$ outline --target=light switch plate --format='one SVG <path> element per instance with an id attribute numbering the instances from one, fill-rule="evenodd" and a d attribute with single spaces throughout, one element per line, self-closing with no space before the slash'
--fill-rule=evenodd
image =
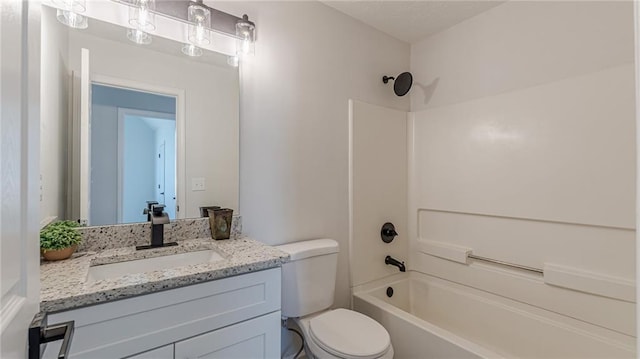
<path id="1" fill-rule="evenodd" d="M 205 178 L 201 177 L 197 178 L 192 178 L 192 191 L 203 191 L 206 189 L 205 182 Z"/>

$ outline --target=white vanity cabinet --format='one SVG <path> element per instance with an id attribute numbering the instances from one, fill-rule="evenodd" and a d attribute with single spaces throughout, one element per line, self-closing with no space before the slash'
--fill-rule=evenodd
<path id="1" fill-rule="evenodd" d="M 265 270 L 192 285 L 53 314 L 49 316 L 48 322 L 53 323 L 75 320 L 76 329 L 72 340 L 70 358 L 152 358 L 156 359 L 173 358 L 280 358 L 280 268 Z M 50 343 L 45 350 L 43 358 L 55 358 L 60 344 Z"/>

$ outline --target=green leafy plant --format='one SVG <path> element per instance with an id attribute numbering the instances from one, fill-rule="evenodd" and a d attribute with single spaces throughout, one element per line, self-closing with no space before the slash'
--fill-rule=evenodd
<path id="1" fill-rule="evenodd" d="M 48 251 L 64 249 L 80 243 L 82 239 L 80 232 L 75 228 L 80 226 L 76 221 L 60 221 L 48 225 L 40 231 L 40 248 L 45 251 Z"/>

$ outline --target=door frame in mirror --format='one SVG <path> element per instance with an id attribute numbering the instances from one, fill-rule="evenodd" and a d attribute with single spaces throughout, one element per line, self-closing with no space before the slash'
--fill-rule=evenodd
<path id="1" fill-rule="evenodd" d="M 146 92 L 166 96 L 171 96 L 176 98 L 176 113 L 175 117 L 176 123 L 176 187 L 177 191 L 176 196 L 176 219 L 181 219 L 185 218 L 186 206 L 184 203 L 186 196 L 186 124 L 185 90 L 183 89 L 154 85 L 132 80 L 92 73 L 90 83 L 129 90 Z"/>
<path id="2" fill-rule="evenodd" d="M 158 119 L 172 120 L 175 121 L 177 115 L 166 113 L 153 111 L 133 109 L 124 107 L 118 107 L 118 132 L 117 175 L 117 201 L 116 212 L 117 224 L 129 223 L 124 221 L 123 220 L 123 213 L 124 201 L 123 196 L 124 190 L 124 157 L 125 159 L 124 148 L 125 137 L 124 122 L 126 116 L 131 116 L 150 117 Z M 175 201 L 177 201 L 177 172 L 175 167 L 174 169 L 176 185 Z M 168 202 L 164 201 L 159 203 L 163 204 L 169 209 Z M 175 216 L 170 216 L 171 219 L 176 219 Z M 154 200 L 154 198 L 149 198 L 146 200 Z M 173 155 L 177 157 L 177 153 Z M 156 197 L 155 201 L 159 201 Z M 144 207 L 144 203 L 140 204 Z M 177 214 L 177 208 L 175 208 L 176 212 Z M 177 133 L 174 133 L 177 137 Z"/>

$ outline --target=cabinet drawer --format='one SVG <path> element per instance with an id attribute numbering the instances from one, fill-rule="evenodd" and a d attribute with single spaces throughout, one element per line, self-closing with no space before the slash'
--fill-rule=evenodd
<path id="1" fill-rule="evenodd" d="M 121 358 L 188 338 L 252 318 L 280 310 L 280 268 L 266 270 L 165 291 L 50 315 L 50 322 L 76 321 L 76 329 L 71 348 L 71 357 L 80 358 Z M 55 354 L 48 347 L 45 354 Z"/>
<path id="2" fill-rule="evenodd" d="M 280 311 L 243 322 L 186 340 L 175 344 L 175 359 L 199 358 L 216 359 L 241 359 L 280 358 Z"/>

